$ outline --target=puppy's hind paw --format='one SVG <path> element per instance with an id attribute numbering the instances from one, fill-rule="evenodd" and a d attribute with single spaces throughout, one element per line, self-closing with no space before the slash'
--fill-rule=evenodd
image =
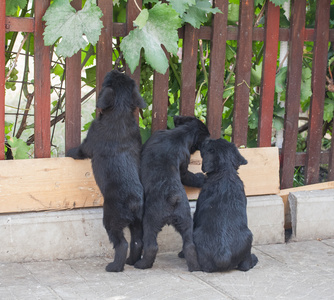
<path id="1" fill-rule="evenodd" d="M 189 272 L 202 271 L 201 267 L 197 264 L 191 264 L 193 265 L 188 265 L 188 268 Z"/>
<path id="2" fill-rule="evenodd" d="M 138 261 L 134 264 L 134 266 L 135 268 L 140 269 L 145 269 L 152 268 L 153 264 L 154 263 L 148 263 L 144 260 L 142 259 Z"/>
<path id="3" fill-rule="evenodd" d="M 184 253 L 185 252 L 181 251 L 178 253 L 178 257 L 181 258 L 185 258 Z"/>
<path id="4" fill-rule="evenodd" d="M 108 272 L 122 272 L 124 269 L 124 265 L 120 265 L 122 266 L 115 264 L 115 262 L 111 262 L 113 263 L 109 263 L 106 267 L 105 270 Z"/>
<path id="5" fill-rule="evenodd" d="M 128 257 L 126 261 L 126 264 L 131 265 L 131 266 L 135 264 L 140 258 L 136 259 L 132 258 L 133 257 Z"/>

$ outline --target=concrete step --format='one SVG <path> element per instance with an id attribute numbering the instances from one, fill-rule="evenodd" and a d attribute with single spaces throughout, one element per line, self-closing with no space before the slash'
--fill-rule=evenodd
<path id="1" fill-rule="evenodd" d="M 328 190 L 305 191 L 290 193 L 288 199 L 291 211 L 292 231 L 292 238 L 297 241 L 320 239 L 333 238 L 334 236 L 334 189 L 326 189 Z"/>
<path id="2" fill-rule="evenodd" d="M 113 256 L 113 250 L 102 223 L 102 208 L 90 208 L 88 209 L 78 209 L 63 211 L 36 212 L 16 214 L 6 214 L 0 215 L 0 238 L 1 242 L 0 255 L 0 262 L 20 262 L 45 260 L 68 259 L 97 256 Z M 284 209 L 282 199 L 274 194 L 269 196 L 249 197 L 247 210 L 249 227 L 253 233 L 254 238 L 253 243 L 254 245 L 284 242 Z M 159 252 L 172 252 L 180 251 L 182 247 L 182 239 L 172 226 L 165 226 L 158 236 Z M 196 201 L 190 201 L 192 213 L 195 209 Z M 129 242 L 129 232 L 126 230 L 126 237 Z"/>

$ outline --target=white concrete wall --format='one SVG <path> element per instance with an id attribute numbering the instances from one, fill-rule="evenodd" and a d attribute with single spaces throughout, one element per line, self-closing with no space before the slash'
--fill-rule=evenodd
<path id="1" fill-rule="evenodd" d="M 113 256 L 113 248 L 109 241 L 102 223 L 102 208 L 92 208 L 88 209 L 78 209 L 65 211 L 45 212 L 0 215 L 0 262 L 18 262 L 36 260 L 47 260 L 66 259 L 96 256 Z M 253 231 L 254 240 L 252 244 L 284 243 L 284 213 L 283 202 L 279 196 L 249 197 L 247 210 L 249 227 Z M 182 246 L 182 239 L 172 226 L 165 226 L 158 237 L 159 252 L 181 251 Z M 194 211 L 196 202 L 191 200 L 192 211 Z M 129 240 L 128 230 L 125 237 Z"/>

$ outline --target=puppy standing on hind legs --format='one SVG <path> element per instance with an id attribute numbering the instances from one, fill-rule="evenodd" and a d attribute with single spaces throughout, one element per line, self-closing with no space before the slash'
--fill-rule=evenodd
<path id="1" fill-rule="evenodd" d="M 133 79 L 115 70 L 106 74 L 97 103 L 97 109 L 101 111 L 99 117 L 93 121 L 86 138 L 80 146 L 69 150 L 66 155 L 75 159 L 91 158 L 93 171 L 96 182 L 104 198 L 103 213 L 103 223 L 109 237 L 110 242 L 114 245 L 115 252 L 114 261 L 106 266 L 106 270 L 112 272 L 123 271 L 125 263 L 132 265 L 141 258 L 142 248 L 142 225 L 143 203 L 143 188 L 139 176 L 141 140 L 139 129 L 134 114 L 137 107 L 142 108 L 146 106 Z M 124 227 L 129 227 L 131 235 L 130 252 L 129 258 L 126 260 L 128 245 L 123 233 Z"/>
<path id="2" fill-rule="evenodd" d="M 204 176 L 202 173 L 194 174 L 188 171 L 188 165 L 190 161 L 190 154 L 199 149 L 202 143 L 209 135 L 209 131 L 203 123 L 194 117 L 188 117 L 174 116 L 175 129 L 170 130 L 156 131 L 144 145 L 142 149 L 141 160 L 141 179 L 145 193 L 145 207 L 143 219 L 143 225 L 144 235 L 143 240 L 144 246 L 143 258 L 135 263 L 134 267 L 142 269 L 151 268 L 158 252 L 157 236 L 165 224 L 173 225 L 177 231 L 181 234 L 183 242 L 183 251 L 188 267 L 189 271 L 194 271 L 199 270 L 195 246 L 193 242 L 192 221 L 188 199 L 182 184 L 200 187 L 204 184 Z"/>
<path id="3" fill-rule="evenodd" d="M 239 177 L 237 171 L 240 165 L 244 165 L 248 163 L 241 155 L 235 145 L 223 139 L 205 141 L 201 149 L 202 163 L 202 171 L 207 173 L 207 179 L 200 193 L 196 206 L 196 210 L 194 216 L 194 228 L 193 236 L 197 251 L 198 259 L 202 271 L 209 272 L 225 271 L 235 268 L 242 271 L 246 271 L 254 267 L 258 261 L 257 257 L 251 253 L 252 239 L 252 234 L 247 225 L 247 215 L 246 211 L 247 199 L 245 195 L 243 183 Z"/>

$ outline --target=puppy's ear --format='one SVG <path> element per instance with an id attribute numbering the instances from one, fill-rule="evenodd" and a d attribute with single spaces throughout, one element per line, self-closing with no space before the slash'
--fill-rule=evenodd
<path id="1" fill-rule="evenodd" d="M 115 94 L 112 88 L 108 87 L 103 87 L 100 93 L 99 92 L 98 100 L 96 106 L 98 108 L 104 110 L 114 105 L 114 94 Z"/>
<path id="2" fill-rule="evenodd" d="M 136 85 L 133 89 L 132 95 L 134 103 L 135 106 L 139 108 L 145 108 L 146 106 L 146 104 L 144 100 L 141 96 L 137 87 Z"/>
<path id="3" fill-rule="evenodd" d="M 180 116 L 175 115 L 173 118 L 174 123 L 175 127 L 182 125 L 184 122 L 182 122 L 182 117 Z"/>
<path id="4" fill-rule="evenodd" d="M 234 154 L 233 161 L 234 168 L 237 170 L 241 165 L 246 165 L 248 163 L 246 159 L 242 156 L 237 148 L 235 148 L 236 150 Z"/>

